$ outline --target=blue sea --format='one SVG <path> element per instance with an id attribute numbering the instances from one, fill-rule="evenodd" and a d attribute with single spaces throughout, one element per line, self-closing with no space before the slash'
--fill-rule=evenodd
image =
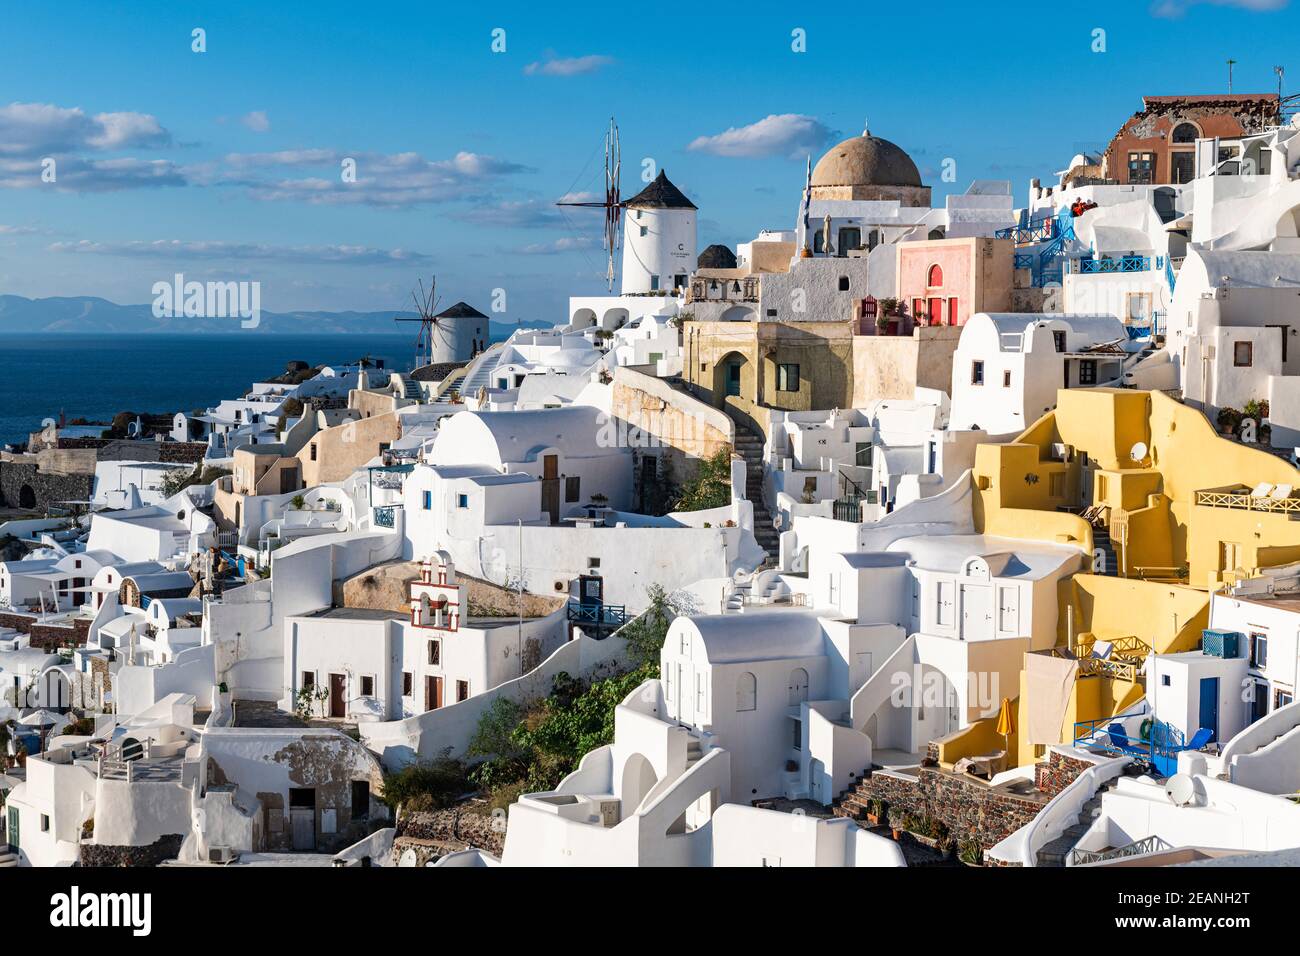
<path id="1" fill-rule="evenodd" d="M 291 360 L 302 360 L 311 365 L 347 363 L 366 355 L 385 360 L 385 367 L 400 371 L 410 370 L 414 355 L 414 335 L 279 335 L 177 336 L 161 334 L 95 335 L 67 334 L 0 335 L 0 444 L 22 442 L 48 418 L 58 419 L 61 410 L 69 419 L 109 420 L 119 411 L 160 413 L 192 410 L 242 395 L 253 382 L 280 375 Z"/>

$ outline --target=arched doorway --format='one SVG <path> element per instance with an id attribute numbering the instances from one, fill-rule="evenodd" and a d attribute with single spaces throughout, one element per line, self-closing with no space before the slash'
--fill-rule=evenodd
<path id="1" fill-rule="evenodd" d="M 638 753 L 632 755 L 624 765 L 620 789 L 622 816 L 626 818 L 635 812 L 645 798 L 658 781 L 657 775 L 649 761 L 644 755 Z"/>
<path id="2" fill-rule="evenodd" d="M 36 507 L 36 496 L 32 487 L 28 484 L 23 484 L 19 491 L 18 504 L 21 509 L 28 510 L 34 510 Z"/>
<path id="3" fill-rule="evenodd" d="M 715 364 L 713 372 L 714 380 L 712 390 L 718 404 L 723 405 L 728 397 L 743 397 L 745 381 L 747 377 L 747 368 L 750 364 L 744 355 L 738 352 L 732 352 L 725 355 Z"/>
<path id="4" fill-rule="evenodd" d="M 596 315 L 595 311 L 589 308 L 581 308 L 574 311 L 571 321 L 571 325 L 576 332 L 596 325 Z"/>

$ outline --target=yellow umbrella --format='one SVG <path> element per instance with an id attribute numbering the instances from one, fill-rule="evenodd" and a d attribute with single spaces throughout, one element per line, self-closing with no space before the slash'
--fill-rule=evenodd
<path id="1" fill-rule="evenodd" d="M 1001 701 L 997 722 L 996 732 L 1004 737 L 1005 748 L 1009 751 L 1009 734 L 1015 731 L 1015 723 L 1011 700 L 1005 697 Z"/>

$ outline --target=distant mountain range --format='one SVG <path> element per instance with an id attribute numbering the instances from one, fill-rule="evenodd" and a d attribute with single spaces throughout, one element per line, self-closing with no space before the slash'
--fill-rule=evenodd
<path id="1" fill-rule="evenodd" d="M 155 318 L 151 304 L 121 305 L 102 298 L 86 296 L 31 299 L 13 295 L 0 295 L 0 335 L 44 333 L 109 334 L 165 333 L 170 334 L 212 334 L 241 332 L 240 320 L 233 318 Z M 415 327 L 408 324 L 398 325 L 393 320 L 397 315 L 414 316 L 411 312 L 389 311 L 361 312 L 297 311 L 281 313 L 262 310 L 257 332 L 271 334 L 410 334 L 414 337 Z M 554 324 L 536 320 L 524 320 L 518 323 L 501 322 L 494 319 L 490 321 L 490 338 L 494 341 L 503 339 L 518 328 L 547 328 Z"/>

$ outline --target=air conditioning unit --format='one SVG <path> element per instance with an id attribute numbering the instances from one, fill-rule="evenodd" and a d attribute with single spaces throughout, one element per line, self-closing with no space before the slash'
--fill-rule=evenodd
<path id="1" fill-rule="evenodd" d="M 225 846 L 211 846 L 208 852 L 208 859 L 210 863 L 221 864 L 230 864 L 239 858 L 239 853 L 231 847 Z"/>

